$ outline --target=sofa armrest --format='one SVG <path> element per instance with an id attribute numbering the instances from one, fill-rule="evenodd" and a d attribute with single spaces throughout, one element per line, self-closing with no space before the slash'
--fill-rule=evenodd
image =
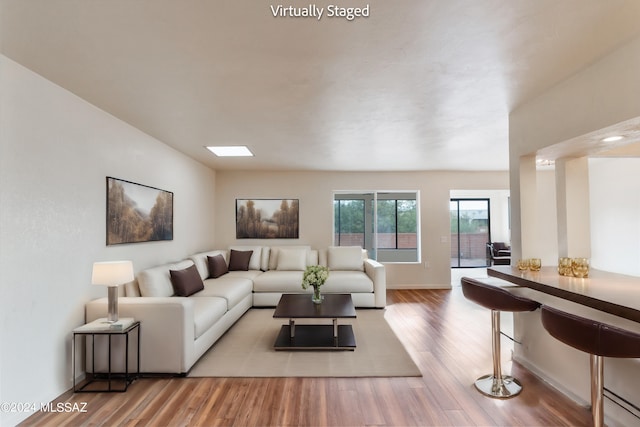
<path id="1" fill-rule="evenodd" d="M 384 308 L 386 305 L 386 274 L 384 265 L 372 259 L 366 259 L 364 262 L 365 272 L 367 275 L 373 282 L 375 298 L 375 307 L 380 308 Z"/>
<path id="2" fill-rule="evenodd" d="M 151 373 L 185 373 L 192 364 L 194 357 L 194 302 L 187 297 L 122 297 L 118 299 L 119 317 L 131 317 L 141 322 L 140 333 L 140 367 L 142 372 Z M 86 304 L 86 321 L 89 322 L 107 316 L 107 297 L 91 301 Z"/>

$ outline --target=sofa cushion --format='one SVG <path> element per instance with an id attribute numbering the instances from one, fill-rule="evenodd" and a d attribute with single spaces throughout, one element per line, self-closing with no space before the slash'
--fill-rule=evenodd
<path id="1" fill-rule="evenodd" d="M 262 256 L 263 248 L 260 246 L 241 246 L 235 245 L 237 246 L 230 246 L 228 249 L 238 251 L 253 251 L 250 260 L 248 269 L 253 270 L 262 270 Z"/>
<path id="2" fill-rule="evenodd" d="M 221 254 L 213 256 L 207 256 L 208 269 L 209 273 L 209 278 L 218 278 L 224 274 L 228 273 L 228 267 L 224 258 Z"/>
<path id="3" fill-rule="evenodd" d="M 227 311 L 227 301 L 223 298 L 209 297 L 207 298 L 191 298 L 194 302 L 194 333 L 196 339 L 212 327 Z"/>
<path id="4" fill-rule="evenodd" d="M 229 271 L 229 273 L 228 274 L 220 278 L 226 277 L 247 279 L 253 281 L 254 279 L 262 274 L 262 271 L 258 270 L 249 270 L 247 271 Z"/>
<path id="5" fill-rule="evenodd" d="M 277 266 L 276 270 L 292 270 L 301 271 L 305 270 L 306 266 L 307 256 L 307 250 L 298 248 L 299 249 L 280 249 L 278 253 Z"/>
<path id="6" fill-rule="evenodd" d="M 212 250 L 214 251 L 209 251 L 197 253 L 189 257 L 193 262 L 196 266 L 200 275 L 203 280 L 208 278 L 210 275 L 207 257 L 209 256 L 214 257 L 212 256 L 221 255 L 227 262 L 228 258 L 227 251 L 219 250 Z"/>
<path id="7" fill-rule="evenodd" d="M 262 252 L 261 259 L 260 270 L 263 271 L 267 271 L 270 257 L 270 247 L 263 247 L 261 251 Z"/>
<path id="8" fill-rule="evenodd" d="M 307 251 L 307 255 L 306 266 L 311 265 L 318 265 L 318 250 L 312 250 L 310 246 L 306 245 L 289 245 L 287 246 L 278 246 L 270 247 L 270 255 L 268 261 L 267 268 L 264 269 L 264 271 L 271 270 L 276 270 L 278 265 L 278 257 L 280 249 L 303 249 Z"/>
<path id="9" fill-rule="evenodd" d="M 307 257 L 306 266 L 319 265 L 319 254 L 318 250 L 309 250 L 307 253 Z"/>
<path id="10" fill-rule="evenodd" d="M 137 278 L 141 296 L 144 297 L 167 297 L 175 295 L 169 272 L 171 270 L 180 270 L 188 267 L 194 263 L 190 260 L 187 260 L 176 263 L 166 264 L 146 269 L 138 273 Z"/>
<path id="11" fill-rule="evenodd" d="M 189 296 L 205 288 L 201 278 L 195 265 L 193 264 L 185 269 L 177 270 L 170 270 L 170 275 L 175 295 L 178 296 Z"/>
<path id="12" fill-rule="evenodd" d="M 322 292 L 331 293 L 331 292 L 340 293 L 361 293 L 372 292 L 374 291 L 373 282 L 364 272 L 354 271 L 336 271 L 331 271 L 327 280 L 322 287 Z"/>
<path id="13" fill-rule="evenodd" d="M 201 297 L 218 297 L 226 300 L 227 310 L 230 310 L 245 298 L 252 293 L 253 287 L 253 283 L 250 279 L 232 275 L 230 271 L 230 273 L 219 278 L 215 279 L 208 279 L 204 281 L 204 289 L 193 295 L 193 298 L 198 299 Z"/>
<path id="14" fill-rule="evenodd" d="M 235 271 L 239 270 L 246 271 L 250 269 L 250 262 L 253 251 L 240 251 L 231 249 L 230 254 L 230 258 L 228 270 L 231 271 Z"/>
<path id="15" fill-rule="evenodd" d="M 253 289 L 255 293 L 264 292 L 300 293 L 312 291 L 306 291 L 301 288 L 303 272 L 299 271 L 281 271 L 271 270 L 261 274 L 254 279 L 253 285 Z M 330 271 L 329 277 L 325 283 L 321 288 L 321 292 L 332 293 L 368 293 L 373 292 L 373 282 L 364 272 L 356 271 Z"/>
<path id="16" fill-rule="evenodd" d="M 332 271 L 337 270 L 364 271 L 364 261 L 362 248 L 358 246 L 343 246 L 339 247 L 333 246 L 328 248 L 327 257 L 328 268 Z"/>
<path id="17" fill-rule="evenodd" d="M 305 292 L 301 286 L 303 275 L 303 271 L 285 271 L 271 270 L 261 274 L 254 279 L 253 284 L 253 288 L 254 292 L 273 292 L 296 293 Z"/>

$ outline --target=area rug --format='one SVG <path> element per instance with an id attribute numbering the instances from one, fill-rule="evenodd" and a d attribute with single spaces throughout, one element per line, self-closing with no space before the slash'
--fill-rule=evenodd
<path id="1" fill-rule="evenodd" d="M 357 310 L 357 319 L 339 319 L 339 324 L 352 324 L 357 346 L 354 351 L 277 351 L 272 348 L 281 326 L 287 323 L 287 319 L 273 319 L 273 309 L 253 309 L 249 310 L 218 342 L 205 353 L 189 372 L 188 377 L 396 377 L 421 376 L 420 371 L 384 318 L 385 310 L 373 309 Z M 327 321 L 313 319 L 300 319 L 296 323 L 326 323 Z"/>

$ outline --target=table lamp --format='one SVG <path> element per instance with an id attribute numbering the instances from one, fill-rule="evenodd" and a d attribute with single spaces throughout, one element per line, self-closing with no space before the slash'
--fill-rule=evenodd
<path id="1" fill-rule="evenodd" d="M 106 262 L 96 262 L 93 264 L 92 279 L 92 284 L 99 285 L 108 286 L 108 316 L 107 321 L 114 324 L 118 319 L 118 286 L 130 282 L 134 280 L 133 266 L 131 261 L 108 261 Z"/>

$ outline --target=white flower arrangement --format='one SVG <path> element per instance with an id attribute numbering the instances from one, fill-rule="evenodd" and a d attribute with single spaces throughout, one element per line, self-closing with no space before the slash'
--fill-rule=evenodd
<path id="1" fill-rule="evenodd" d="M 302 288 L 306 290 L 309 286 L 318 287 L 322 286 L 326 281 L 329 275 L 329 269 L 326 267 L 318 265 L 314 265 L 310 266 L 307 266 L 305 270 L 303 275 Z"/>

